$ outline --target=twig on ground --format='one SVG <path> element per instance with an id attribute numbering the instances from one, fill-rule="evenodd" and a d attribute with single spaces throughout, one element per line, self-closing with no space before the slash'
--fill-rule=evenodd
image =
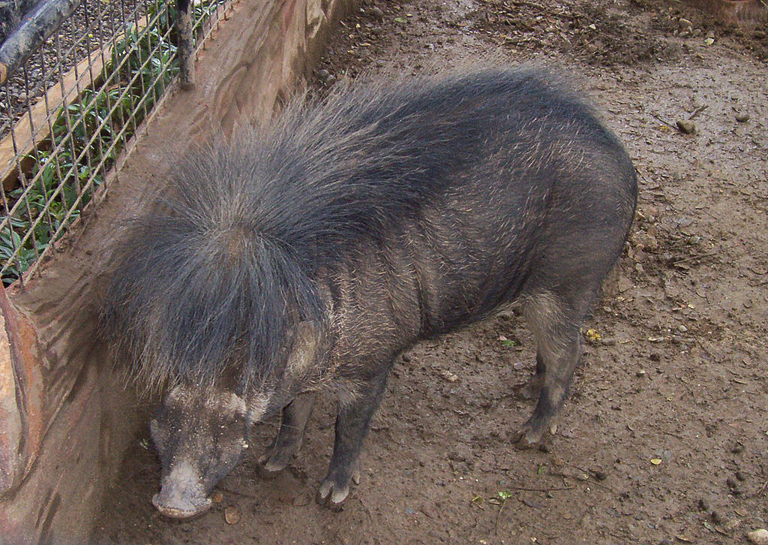
<path id="1" fill-rule="evenodd" d="M 658 115 L 653 113 L 650 113 L 650 115 L 665 125 L 675 130 L 677 130 L 676 126 L 668 122 L 662 118 Z"/>
<path id="2" fill-rule="evenodd" d="M 693 113 L 689 116 L 688 120 L 692 120 L 696 117 L 702 112 L 708 108 L 708 105 L 704 105 L 695 109 Z"/>
<path id="3" fill-rule="evenodd" d="M 257 496 L 250 494 L 233 490 L 219 486 L 215 487 L 220 491 L 225 492 L 239 496 L 244 497 L 251 499 L 259 499 Z"/>

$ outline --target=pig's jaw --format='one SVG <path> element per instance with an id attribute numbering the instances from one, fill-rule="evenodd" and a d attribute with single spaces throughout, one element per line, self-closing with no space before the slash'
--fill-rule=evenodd
<path id="1" fill-rule="evenodd" d="M 179 462 L 163 480 L 161 491 L 152 498 L 153 505 L 164 515 L 172 518 L 185 519 L 199 515 L 207 511 L 211 505 L 211 499 L 207 498 L 198 473 L 188 462 Z"/>

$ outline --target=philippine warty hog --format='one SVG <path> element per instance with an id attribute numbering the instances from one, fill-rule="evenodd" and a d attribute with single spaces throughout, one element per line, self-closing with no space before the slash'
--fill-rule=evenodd
<path id="1" fill-rule="evenodd" d="M 231 143 L 217 142 L 190 153 L 176 170 L 154 214 L 137 222 L 130 236 L 115 249 L 114 273 L 104 305 L 104 324 L 118 350 L 132 358 L 132 373 L 145 385 L 165 387 L 168 392 L 150 428 L 162 462 L 162 490 L 152 501 L 163 514 L 181 518 L 199 514 L 210 505 L 208 494 L 239 460 L 253 424 L 282 410 L 282 423 L 276 439 L 261 459 L 265 471 L 281 471 L 299 449 L 317 388 L 331 384 L 339 391 L 336 436 L 329 472 L 320 486 L 319 499 L 337 506 L 348 496 L 350 481 L 359 479 L 359 454 L 394 358 L 421 339 L 433 337 L 484 318 L 502 305 L 519 302 L 537 343 L 536 409 L 519 434 L 519 446 L 541 446 L 562 404 L 580 354 L 580 327 L 602 282 L 622 250 L 636 204 L 636 178 L 630 159 L 617 139 L 597 119 L 593 111 L 554 77 L 534 69 L 493 68 L 467 73 L 345 89 L 318 103 L 297 99 L 268 131 L 248 130 Z"/>

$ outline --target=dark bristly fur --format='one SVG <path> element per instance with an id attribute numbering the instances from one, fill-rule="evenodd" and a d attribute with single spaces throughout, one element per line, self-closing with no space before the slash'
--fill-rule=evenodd
<path id="1" fill-rule="evenodd" d="M 122 243 L 115 254 L 119 264 L 113 277 L 105 304 L 104 323 L 108 330 L 123 336 L 120 340 L 133 356 L 136 374 L 146 385 L 155 386 L 185 380 L 204 388 L 210 386 L 232 369 L 239 378 L 239 389 L 263 382 L 269 375 L 285 347 L 285 333 L 300 319 L 318 320 L 322 310 L 313 285 L 286 242 L 262 228 L 258 212 L 260 204 L 248 177 L 247 164 L 240 164 L 221 148 L 210 148 L 199 153 L 195 161 L 181 165 L 169 188 L 172 193 L 163 200 L 162 213 L 149 216 L 136 223 L 130 238 Z"/>
<path id="2" fill-rule="evenodd" d="M 192 154 L 176 172 L 164 202 L 169 213 L 143 218 L 131 237 L 116 250 L 116 272 L 108 292 L 104 323 L 134 356 L 138 374 L 148 385 L 183 379 L 205 386 L 214 382 L 229 368 L 234 368 L 242 384 L 260 383 L 271 373 L 285 347 L 284 333 L 301 320 L 320 320 L 323 309 L 312 279 L 317 270 L 332 269 L 362 245 L 380 244 L 404 223 L 418 221 L 423 205 L 439 199 L 447 191 L 460 191 L 464 169 L 483 170 L 478 164 L 500 154 L 516 156 L 517 164 L 505 166 L 524 175 L 543 167 L 552 168 L 569 160 L 566 150 L 536 146 L 564 141 L 563 135 L 546 135 L 546 131 L 568 131 L 571 118 L 580 140 L 599 148 L 618 146 L 613 137 L 594 121 L 586 106 L 535 70 L 489 71 L 431 81 L 406 82 L 391 88 L 372 87 L 336 95 L 319 105 L 293 104 L 268 134 L 241 134 L 237 146 L 217 145 Z M 489 292 L 478 310 L 481 314 L 511 295 L 507 286 L 499 286 L 508 294 Z M 534 187 L 531 196 L 545 198 L 550 188 Z M 511 142 L 520 147 L 516 154 L 505 148 Z M 561 119 L 560 124 L 540 122 L 551 117 Z M 508 127 L 517 127 L 518 134 L 510 136 Z M 493 134 L 496 125 L 506 134 Z"/>
<path id="3" fill-rule="evenodd" d="M 285 469 L 301 445 L 318 384 L 332 377 L 339 390 L 333 455 L 318 495 L 321 500 L 340 505 L 359 476 L 359 453 L 396 356 L 417 342 L 478 320 L 504 304 L 519 301 L 537 345 L 536 407 L 519 434 L 519 447 L 542 446 L 563 403 L 580 354 L 580 327 L 604 278 L 620 254 L 635 211 L 636 181 L 631 161 L 617 139 L 601 125 L 593 111 L 551 77 L 538 71 L 498 68 L 444 77 L 342 90 L 319 104 L 293 103 L 268 132 L 244 131 L 231 144 L 219 143 L 192 152 L 175 174 L 155 214 L 143 219 L 115 252 L 114 275 L 105 302 L 104 327 L 134 359 L 134 375 L 150 386 L 173 383 L 150 427 L 162 461 L 162 489 L 152 502 L 167 516 L 193 517 L 211 506 L 210 491 L 238 463 L 251 425 L 282 408 L 284 417 L 277 436 L 260 461 L 267 472 Z"/>

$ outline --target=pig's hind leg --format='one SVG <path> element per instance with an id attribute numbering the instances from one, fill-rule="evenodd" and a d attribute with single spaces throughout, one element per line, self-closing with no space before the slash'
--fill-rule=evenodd
<path id="1" fill-rule="evenodd" d="M 520 448 L 532 448 L 537 447 L 546 450 L 548 435 L 555 432 L 555 421 L 566 398 L 571 381 L 580 356 L 580 328 L 587 310 L 592 293 L 579 297 L 562 297 L 548 291 L 531 297 L 527 301 L 524 308 L 527 322 L 537 342 L 537 366 L 530 390 L 534 397 L 538 389 L 538 402 L 532 415 L 519 432 L 516 445 Z"/>
<path id="2" fill-rule="evenodd" d="M 529 400 L 538 399 L 538 397 L 544 384 L 545 370 L 544 362 L 540 353 L 537 353 L 535 374 L 529 383 L 524 386 L 521 390 L 521 394 L 523 398 Z"/>
<path id="3" fill-rule="evenodd" d="M 297 397 L 283 409 L 281 424 L 278 434 L 273 442 L 259 460 L 262 472 L 266 477 L 283 470 L 291 461 L 301 448 L 305 431 L 316 397 L 316 393 L 306 393 Z"/>

